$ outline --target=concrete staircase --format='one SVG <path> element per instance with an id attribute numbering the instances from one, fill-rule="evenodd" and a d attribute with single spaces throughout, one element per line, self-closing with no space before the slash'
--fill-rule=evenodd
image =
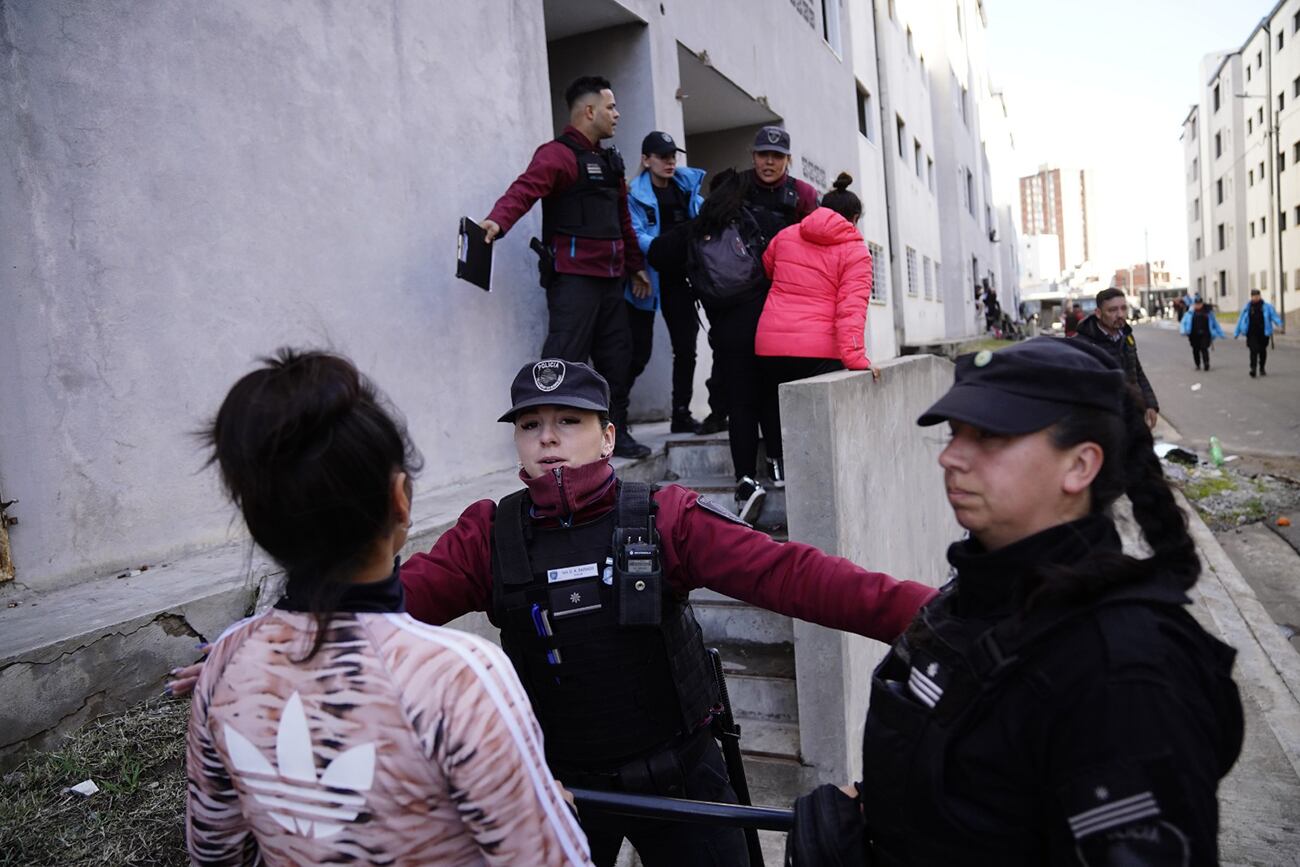
<path id="1" fill-rule="evenodd" d="M 742 728 L 742 748 L 749 757 L 799 764 L 800 754 L 798 707 L 793 644 L 793 625 L 790 617 L 770 612 L 709 590 L 694 590 L 691 599 L 707 645 L 720 649 L 735 714 Z M 670 437 L 666 444 L 665 480 L 696 490 L 732 512 L 735 506 L 732 464 L 726 435 Z M 780 541 L 785 541 L 785 491 L 765 485 L 769 493 L 756 525 Z"/>

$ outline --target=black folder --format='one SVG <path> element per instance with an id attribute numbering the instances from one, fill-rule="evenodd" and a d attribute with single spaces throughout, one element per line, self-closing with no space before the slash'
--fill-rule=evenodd
<path id="1" fill-rule="evenodd" d="M 491 291 L 492 247 L 486 240 L 485 230 L 479 226 L 477 222 L 467 217 L 461 217 L 459 228 L 457 254 L 456 276 L 474 284 L 487 291 Z"/>

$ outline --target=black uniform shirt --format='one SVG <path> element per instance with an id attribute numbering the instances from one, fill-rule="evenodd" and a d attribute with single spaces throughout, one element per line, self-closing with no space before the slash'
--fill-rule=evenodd
<path id="1" fill-rule="evenodd" d="M 899 684 L 914 710 L 877 716 L 875 691 L 864 743 L 865 810 L 879 864 L 1217 864 L 1217 783 L 1236 759 L 1242 739 L 1241 703 L 1229 675 L 1234 651 L 1203 632 L 1177 602 L 1185 597 L 1175 582 L 1156 579 L 1121 591 L 1136 597 L 1101 605 L 1082 601 L 1024 617 L 1024 597 L 1036 583 L 1032 569 L 1041 564 L 1071 565 L 1099 550 L 1119 551 L 1120 543 L 1110 519 L 1096 516 L 1052 529 L 991 554 L 971 540 L 951 546 L 949 557 L 959 576 L 920 616 L 882 670 Z M 989 686 L 962 677 L 976 669 L 983 636 L 991 626 L 1049 624 L 1041 639 L 1014 651 L 1022 660 Z M 895 658 L 904 645 L 910 657 L 901 674 Z"/>
<path id="2" fill-rule="evenodd" d="M 690 220 L 687 193 L 674 181 L 670 180 L 668 184 L 662 188 L 651 184 L 657 201 L 661 235 L 676 225 Z"/>
<path id="3" fill-rule="evenodd" d="M 1265 335 L 1263 302 L 1257 303 L 1251 302 L 1248 308 L 1248 319 L 1247 334 L 1248 338 L 1263 338 Z"/>

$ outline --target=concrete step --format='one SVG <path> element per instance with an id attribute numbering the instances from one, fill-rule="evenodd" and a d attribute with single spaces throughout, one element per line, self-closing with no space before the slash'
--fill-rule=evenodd
<path id="1" fill-rule="evenodd" d="M 789 644 L 720 643 L 716 645 L 721 655 L 734 713 L 749 719 L 788 723 L 798 723 L 798 709 L 793 646 Z"/>
<path id="2" fill-rule="evenodd" d="M 741 742 L 742 752 L 746 755 L 783 758 L 798 762 L 800 758 L 800 730 L 797 722 L 780 722 L 737 715 L 737 721 L 741 728 Z"/>
<path id="3" fill-rule="evenodd" d="M 736 483 L 731 475 L 713 475 L 709 476 L 684 477 L 675 481 L 675 483 L 696 491 L 710 499 L 725 509 L 735 514 L 737 505 L 735 498 Z M 787 523 L 785 488 L 776 488 L 768 480 L 758 479 L 766 491 L 766 497 L 757 520 L 753 523 L 756 528 L 767 530 L 772 529 L 783 530 Z"/>
<path id="4" fill-rule="evenodd" d="M 666 463 L 668 480 L 713 476 L 735 477 L 728 436 L 724 433 L 694 436 L 690 435 L 670 435 L 665 442 L 667 453 Z M 758 473 L 766 475 L 766 445 L 760 440 L 758 452 Z"/>
<path id="5" fill-rule="evenodd" d="M 691 593 L 691 603 L 707 644 L 713 646 L 722 643 L 779 644 L 793 644 L 793 622 L 788 616 L 760 609 L 710 590 L 696 590 Z"/>

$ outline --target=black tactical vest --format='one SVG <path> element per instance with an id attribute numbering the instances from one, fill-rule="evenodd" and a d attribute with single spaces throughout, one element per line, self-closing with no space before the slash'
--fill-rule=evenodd
<path id="1" fill-rule="evenodd" d="M 525 490 L 504 498 L 498 506 L 492 540 L 493 599 L 489 618 L 501 630 L 502 646 L 516 668 L 544 733 L 547 757 L 553 767 L 566 770 L 606 771 L 667 745 L 699 728 L 717 702 L 717 689 L 700 630 L 686 595 L 669 591 L 666 580 L 662 587 L 662 618 L 658 626 L 619 626 L 613 563 L 615 530 L 628 512 L 624 500 L 640 496 L 643 516 L 651 512 L 650 486 L 620 483 L 619 507 L 602 517 L 582 525 L 544 529 L 535 527 L 528 515 L 530 501 Z"/>
<path id="2" fill-rule="evenodd" d="M 1181 590 L 1147 584 L 1116 588 L 1073 610 L 1004 620 L 981 632 L 962 629 L 951 613 L 952 584 L 918 614 L 919 622 L 900 638 L 874 673 L 868 714 L 864 729 L 862 801 L 870 830 L 873 864 L 882 867 L 950 863 L 1042 864 L 1046 856 L 1021 822 L 1047 795 L 1035 790 L 1007 789 L 1017 770 L 990 764 L 987 803 L 958 799 L 944 788 L 951 747 L 974 723 L 994 716 L 1012 728 L 1020 717 L 1049 711 L 1051 694 L 1076 683 L 1096 662 L 1069 652 L 1076 644 L 1073 629 L 1093 614 L 1105 631 L 1126 606 L 1143 606 L 1155 613 L 1162 630 L 1181 635 L 1189 647 L 1207 647 L 1224 685 L 1229 685 L 1233 650 L 1203 634 L 1183 607 Z M 1034 706 L 1007 706 L 1004 688 L 1018 678 L 1032 679 L 1038 687 Z M 1032 743 L 1025 743 L 1025 765 L 1037 760 Z"/>
<path id="3" fill-rule="evenodd" d="M 753 170 L 746 170 L 749 176 L 750 184 L 746 199 L 746 205 L 762 231 L 766 244 L 781 230 L 798 222 L 798 194 L 795 179 L 787 175 L 783 183 L 775 188 L 769 188 L 760 184 Z"/>
<path id="4" fill-rule="evenodd" d="M 622 224 L 619 212 L 619 204 L 624 175 L 624 162 L 614 148 L 593 150 L 579 144 L 567 135 L 562 135 L 555 140 L 569 148 L 574 153 L 577 164 L 577 179 L 574 184 L 543 199 L 543 239 L 549 244 L 555 233 L 590 239 L 618 239 L 622 237 Z"/>

